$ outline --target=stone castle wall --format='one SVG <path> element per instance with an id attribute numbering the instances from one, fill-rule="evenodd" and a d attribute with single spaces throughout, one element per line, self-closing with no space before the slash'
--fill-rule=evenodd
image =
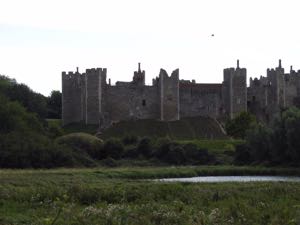
<path id="1" fill-rule="evenodd" d="M 205 116 L 210 115 L 211 117 L 218 118 L 221 113 L 222 100 L 221 97 L 221 88 L 222 88 L 221 84 L 197 84 L 192 82 L 186 81 L 180 83 L 180 117 L 186 117 Z"/>
<path id="2" fill-rule="evenodd" d="M 258 79 L 250 79 L 250 85 L 248 88 L 248 104 L 250 108 L 249 111 L 257 115 L 262 120 L 270 121 L 279 114 L 281 110 L 293 106 L 300 106 L 299 95 L 300 97 L 300 71 L 294 71 L 291 66 L 290 73 L 285 73 L 281 65 L 281 60 L 279 60 L 279 65 L 274 69 L 267 69 L 267 76 L 265 77 L 262 76 Z"/>
<path id="3" fill-rule="evenodd" d="M 246 69 L 234 68 L 224 70 L 224 80 L 223 84 L 199 84 L 194 82 L 179 80 L 179 70 L 174 70 L 170 77 L 165 70 L 161 69 L 158 77 L 154 78 L 151 86 L 145 85 L 145 71 L 141 71 L 139 63 L 138 71 L 134 72 L 133 80 L 130 82 L 118 82 L 114 86 L 106 82 L 107 71 L 105 68 L 89 69 L 83 74 L 70 72 L 67 75 L 64 71 L 62 75 L 63 97 L 63 123 L 66 124 L 80 122 L 87 124 L 100 124 L 101 127 L 106 127 L 115 122 L 123 120 L 142 119 L 153 119 L 170 121 L 174 120 L 178 120 L 182 117 L 209 116 L 215 118 L 223 117 L 226 115 L 233 115 L 246 110 L 247 95 L 246 82 Z"/>

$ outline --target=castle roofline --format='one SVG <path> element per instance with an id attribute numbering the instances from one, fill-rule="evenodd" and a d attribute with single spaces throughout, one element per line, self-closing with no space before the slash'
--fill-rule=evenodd
<path id="1" fill-rule="evenodd" d="M 222 85 L 221 83 L 192 83 L 184 82 L 180 82 L 179 85 L 180 88 L 189 88 L 210 89 L 219 89 L 223 86 Z"/>

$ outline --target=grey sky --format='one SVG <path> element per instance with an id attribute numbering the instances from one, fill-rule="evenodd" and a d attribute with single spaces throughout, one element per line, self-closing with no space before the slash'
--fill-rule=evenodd
<path id="1" fill-rule="evenodd" d="M 76 0 L 0 0 L 0 74 L 4 74 L 15 78 L 20 82 L 26 83 L 34 90 L 48 95 L 52 89 L 61 89 L 61 71 L 74 71 L 77 65 L 82 72 L 85 68 L 100 67 L 108 67 L 108 76 L 114 82 L 118 80 L 130 80 L 138 62 L 142 62 L 142 68 L 146 70 L 146 82 L 151 84 L 151 79 L 158 75 L 160 68 L 164 68 L 169 72 L 179 67 L 181 79 L 195 79 L 199 82 L 222 82 L 223 68 L 235 66 L 236 58 L 240 58 L 240 64 L 248 69 L 248 78 L 264 75 L 267 68 L 277 66 L 279 57 L 283 62 L 283 66 L 288 70 L 290 65 L 294 65 L 294 69 L 300 69 L 299 55 L 300 51 L 300 33 L 298 27 L 299 3 L 295 0 L 274 1 L 260 0 L 162 0 L 86 0 L 82 1 Z"/>

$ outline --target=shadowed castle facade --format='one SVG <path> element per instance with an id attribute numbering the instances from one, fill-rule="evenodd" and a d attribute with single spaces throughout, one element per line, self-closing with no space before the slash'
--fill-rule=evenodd
<path id="1" fill-rule="evenodd" d="M 279 65 L 274 69 L 267 69 L 267 76 L 254 79 L 250 78 L 250 85 L 248 89 L 248 101 L 249 111 L 255 114 L 260 120 L 270 122 L 274 117 L 274 116 L 279 114 L 281 110 L 285 109 L 289 107 L 294 106 L 300 107 L 300 70 L 294 71 L 291 65 L 289 73 L 285 73 L 284 69 L 281 64 L 281 60 L 279 60 Z"/>
<path id="2" fill-rule="evenodd" d="M 243 111 L 247 111 L 247 101 L 246 68 L 239 68 L 239 62 L 237 62 L 237 68 L 232 68 L 224 69 L 224 79 L 223 83 L 217 84 L 210 84 L 196 83 L 195 81 L 179 80 L 179 69 L 174 70 L 169 77 L 165 70 L 161 69 L 158 77 L 152 80 L 152 85 L 145 85 L 145 72 L 138 65 L 138 70 L 134 72 L 133 79 L 131 82 L 122 82 L 118 81 L 115 85 L 111 85 L 110 80 L 107 84 L 107 71 L 105 68 L 87 69 L 85 73 L 73 72 L 62 72 L 62 119 L 64 125 L 72 123 L 98 124 L 104 128 L 110 126 L 111 123 L 123 120 L 140 119 L 154 119 L 166 121 L 178 120 L 183 117 L 208 116 L 214 118 L 231 118 L 235 115 Z"/>

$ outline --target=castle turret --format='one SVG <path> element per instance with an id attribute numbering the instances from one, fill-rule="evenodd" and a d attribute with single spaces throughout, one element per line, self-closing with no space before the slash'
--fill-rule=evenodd
<path id="1" fill-rule="evenodd" d="M 274 69 L 267 69 L 267 78 L 269 82 L 270 87 L 269 94 L 270 99 L 269 104 L 275 106 L 271 107 L 275 110 L 273 113 L 277 112 L 281 107 L 285 107 L 285 81 L 284 76 L 285 78 L 284 72 L 284 68 L 282 68 L 281 60 L 279 58 L 279 66 Z"/>
<path id="2" fill-rule="evenodd" d="M 74 72 L 62 72 L 62 121 L 63 125 L 80 122 L 83 120 L 83 116 L 84 112 L 82 107 L 83 103 L 82 95 L 81 95 L 85 88 L 85 85 L 83 77 L 77 70 L 74 74 Z"/>
<path id="3" fill-rule="evenodd" d="M 103 94 L 103 90 L 106 84 L 106 75 L 107 71 L 106 68 L 98 68 L 96 69 L 90 69 L 86 70 L 86 124 L 99 124 L 102 115 L 103 107 L 103 100 L 102 98 Z"/>
<path id="4" fill-rule="evenodd" d="M 145 73 L 144 69 L 142 72 L 141 69 L 141 63 L 138 63 L 138 71 L 135 71 L 134 73 L 133 80 L 132 82 L 137 85 L 143 85 L 141 86 L 145 85 Z"/>
<path id="5" fill-rule="evenodd" d="M 166 71 L 162 69 L 160 70 L 159 79 L 160 101 L 160 116 L 161 120 L 166 121 L 178 120 L 180 119 L 179 112 L 180 112 L 179 107 L 179 69 L 174 70 L 171 75 L 170 78 L 168 75 Z"/>
<path id="6" fill-rule="evenodd" d="M 240 112 L 247 111 L 247 88 L 246 79 L 247 81 L 246 69 L 244 68 L 240 68 L 239 65 L 239 60 L 237 60 L 237 68 L 230 68 L 224 69 L 224 78 L 222 90 L 223 94 L 222 93 L 223 99 L 223 104 L 227 115 L 231 118 L 240 113 Z"/>

